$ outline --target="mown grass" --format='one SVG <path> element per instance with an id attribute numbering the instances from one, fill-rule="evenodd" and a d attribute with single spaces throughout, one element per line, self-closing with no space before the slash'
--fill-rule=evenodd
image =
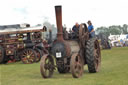
<path id="1" fill-rule="evenodd" d="M 71 73 L 63 74 L 59 74 L 56 70 L 54 73 L 53 77 L 49 79 L 44 79 L 41 77 L 40 70 L 40 63 L 30 64 L 22 64 L 22 62 L 13 63 L 9 64 L 4 64 L 0 65 L 0 79 L 1 85 L 128 85 L 128 47 L 124 47 L 126 48 L 112 48 L 112 50 L 102 50 L 102 64 L 100 72 L 98 73 L 91 74 L 89 73 L 88 72 L 87 66 L 85 66 L 85 70 L 84 74 L 81 78 L 77 79 L 73 78 L 72 77 Z"/>

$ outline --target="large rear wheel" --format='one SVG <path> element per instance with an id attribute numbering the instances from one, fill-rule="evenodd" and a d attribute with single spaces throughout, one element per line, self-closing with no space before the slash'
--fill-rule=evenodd
<path id="1" fill-rule="evenodd" d="M 76 53 L 77 54 L 73 54 L 71 58 L 70 67 L 72 75 L 74 78 L 78 78 L 82 76 L 83 72 L 83 64 L 80 56 Z"/>
<path id="2" fill-rule="evenodd" d="M 36 60 L 36 56 L 37 58 L 36 52 L 32 49 L 28 48 L 28 49 L 23 50 L 20 55 L 21 59 L 24 64 L 30 64 L 35 62 Z"/>
<path id="3" fill-rule="evenodd" d="M 45 54 L 41 59 L 40 67 L 40 71 L 43 78 L 50 78 L 53 74 L 55 68 L 54 64 L 54 60 L 53 57 L 47 54 Z"/>
<path id="4" fill-rule="evenodd" d="M 85 51 L 86 55 L 85 53 L 86 57 L 86 60 L 88 67 L 89 72 L 91 73 L 95 73 L 99 71 L 101 64 L 101 57 L 100 46 L 98 40 L 94 38 L 92 38 L 88 40 L 86 47 L 86 53 Z"/>
<path id="5" fill-rule="evenodd" d="M 0 46 L 0 63 L 3 63 L 4 61 L 4 48 Z"/>

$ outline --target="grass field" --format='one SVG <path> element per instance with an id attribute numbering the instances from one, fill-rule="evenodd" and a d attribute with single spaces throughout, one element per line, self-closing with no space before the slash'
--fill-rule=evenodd
<path id="1" fill-rule="evenodd" d="M 59 74 L 56 70 L 54 73 L 53 77 L 49 79 L 44 79 L 41 77 L 40 70 L 40 63 L 30 64 L 24 65 L 26 64 L 22 64 L 22 62 L 13 63 L 4 65 L 0 65 L 0 85 L 128 85 L 128 48 L 114 48 L 111 50 L 102 50 L 102 64 L 100 72 L 98 73 L 91 74 L 89 73 L 88 72 L 87 66 L 85 66 L 85 70 L 84 74 L 81 78 L 77 79 L 73 78 L 72 77 L 71 73 L 65 74 Z"/>

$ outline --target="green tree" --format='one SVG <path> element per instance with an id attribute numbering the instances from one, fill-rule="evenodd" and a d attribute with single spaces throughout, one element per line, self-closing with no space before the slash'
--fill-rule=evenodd
<path id="1" fill-rule="evenodd" d="M 104 34 L 105 36 L 109 36 L 110 34 L 109 29 L 106 27 L 100 27 L 96 29 L 96 34 Z"/>
<path id="2" fill-rule="evenodd" d="M 123 34 L 128 34 L 128 25 L 126 24 L 124 24 L 122 28 Z"/>
<path id="3" fill-rule="evenodd" d="M 118 35 L 122 33 L 121 28 L 122 30 L 121 26 L 117 26 L 113 25 L 114 26 L 109 26 L 108 30 L 109 28 L 109 33 L 111 33 L 113 35 Z"/>

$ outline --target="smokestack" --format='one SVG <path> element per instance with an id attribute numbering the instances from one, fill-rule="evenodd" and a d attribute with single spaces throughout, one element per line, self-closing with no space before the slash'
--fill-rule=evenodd
<path id="1" fill-rule="evenodd" d="M 61 6 L 55 6 L 56 18 L 57 30 L 58 31 L 57 36 L 58 41 L 59 40 L 63 40 L 63 34 L 62 21 L 62 11 Z"/>

